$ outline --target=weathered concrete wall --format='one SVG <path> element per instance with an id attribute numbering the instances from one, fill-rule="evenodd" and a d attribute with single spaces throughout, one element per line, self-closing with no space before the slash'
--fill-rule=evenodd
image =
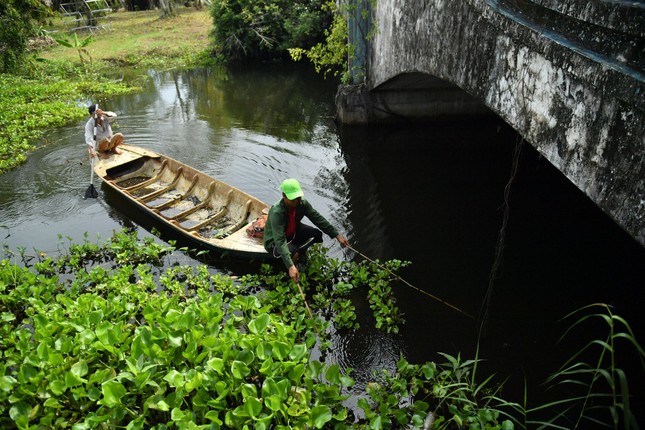
<path id="1" fill-rule="evenodd" d="M 347 98 L 341 91 L 337 101 L 341 122 L 355 122 L 379 120 L 373 108 L 379 105 L 384 93 L 396 91 L 396 79 L 410 83 L 402 77 L 424 74 L 455 85 L 469 94 L 468 102 L 479 101 L 505 120 L 600 207 L 645 247 L 645 82 L 642 25 L 627 29 L 631 34 L 624 35 L 613 28 L 599 29 L 596 24 L 579 20 L 606 18 L 608 26 L 619 27 L 625 24 L 589 10 L 575 9 L 576 0 L 568 0 L 570 7 L 566 16 L 552 16 L 545 12 L 531 18 L 539 9 L 520 10 L 513 0 L 422 0 L 418 1 L 378 0 L 373 19 L 378 27 L 369 52 L 366 86 L 348 91 L 354 95 Z M 643 23 L 643 13 L 632 18 Z M 548 4 L 552 0 L 537 0 Z"/>

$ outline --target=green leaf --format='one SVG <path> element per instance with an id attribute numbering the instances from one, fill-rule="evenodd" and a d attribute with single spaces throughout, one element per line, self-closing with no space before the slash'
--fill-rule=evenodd
<path id="1" fill-rule="evenodd" d="M 272 411 L 272 412 L 276 412 L 282 409 L 283 403 L 279 395 L 275 395 L 263 396 L 264 402 L 268 409 Z"/>
<path id="2" fill-rule="evenodd" d="M 88 366 L 86 362 L 84 361 L 79 361 L 72 366 L 70 371 L 76 376 L 80 378 L 88 374 Z"/>
<path id="3" fill-rule="evenodd" d="M 153 343 L 152 336 L 151 332 L 149 328 L 144 326 L 145 327 L 141 327 L 138 331 L 138 336 L 141 341 L 145 346 L 149 346 Z"/>
<path id="4" fill-rule="evenodd" d="M 514 430 L 514 426 L 513 422 L 509 420 L 506 420 L 502 422 L 502 430 Z"/>
<path id="5" fill-rule="evenodd" d="M 243 399 L 245 399 L 248 397 L 257 397 L 257 388 L 255 385 L 251 384 L 242 384 L 241 386 L 241 390 Z"/>
<path id="6" fill-rule="evenodd" d="M 171 417 L 172 421 L 177 422 L 185 421 L 187 417 L 190 417 L 190 414 L 184 413 L 181 409 L 177 408 L 173 408 L 171 412 Z"/>
<path id="7" fill-rule="evenodd" d="M 254 397 L 246 397 L 245 400 L 245 408 L 249 416 L 253 418 L 257 418 L 263 409 L 262 402 L 258 399 Z"/>
<path id="8" fill-rule="evenodd" d="M 0 378 L 0 389 L 6 392 L 11 392 L 14 386 L 17 382 L 17 380 L 11 376 L 5 375 Z"/>
<path id="9" fill-rule="evenodd" d="M 146 423 L 145 417 L 140 417 L 136 419 L 127 424 L 126 430 L 141 430 L 144 428 L 144 424 Z"/>
<path id="10" fill-rule="evenodd" d="M 218 357 L 213 358 L 207 362 L 208 366 L 209 366 L 219 374 L 222 375 L 223 373 L 224 368 L 224 364 L 225 364 L 223 359 Z"/>
<path id="11" fill-rule="evenodd" d="M 255 360 L 255 355 L 252 350 L 247 349 L 243 349 L 245 350 L 241 350 L 237 355 L 235 359 L 241 361 L 248 365 L 251 365 Z"/>
<path id="12" fill-rule="evenodd" d="M 306 345 L 302 344 L 296 344 L 298 345 L 294 345 L 291 351 L 289 356 L 292 360 L 297 361 L 299 361 L 303 359 L 306 355 L 308 351 Z"/>
<path id="13" fill-rule="evenodd" d="M 96 310 L 98 311 L 91 312 L 88 317 L 89 322 L 94 325 L 97 325 L 99 322 L 103 320 L 104 315 L 102 310 Z"/>
<path id="14" fill-rule="evenodd" d="M 49 383 L 48 388 L 53 394 L 59 396 L 63 394 L 67 388 L 68 386 L 65 381 L 61 380 L 54 380 Z"/>
<path id="15" fill-rule="evenodd" d="M 219 411 L 212 410 L 207 413 L 206 412 L 205 418 L 214 423 L 221 426 L 223 423 L 219 418 Z"/>
<path id="16" fill-rule="evenodd" d="M 296 382 L 300 381 L 303 376 L 305 371 L 305 367 L 303 363 L 300 363 L 295 366 L 289 370 L 288 375 L 290 380 Z"/>
<path id="17" fill-rule="evenodd" d="M 82 378 L 81 378 L 75 374 L 70 370 L 70 371 L 66 372 L 65 375 L 65 383 L 67 388 L 70 388 L 75 387 L 81 385 L 86 382 L 86 380 Z"/>
<path id="18" fill-rule="evenodd" d="M 231 368 L 231 372 L 234 378 L 239 379 L 243 379 L 250 374 L 250 370 L 248 366 L 243 362 L 238 360 L 234 360 L 232 363 Z"/>
<path id="19" fill-rule="evenodd" d="M 421 368 L 422 371 L 424 376 L 427 380 L 431 380 L 434 376 L 436 369 L 434 363 L 425 363 Z"/>
<path id="20" fill-rule="evenodd" d="M 28 421 L 30 414 L 31 416 L 32 408 L 28 403 L 24 402 L 18 402 L 10 408 L 9 413 L 10 418 L 14 421 L 22 421 L 20 422 Z"/>
<path id="21" fill-rule="evenodd" d="M 175 331 L 168 334 L 168 340 L 171 346 L 178 348 L 182 346 L 183 338 L 183 333 L 179 331 Z"/>
<path id="22" fill-rule="evenodd" d="M 112 381 L 107 381 L 102 384 L 103 399 L 98 402 L 111 408 L 117 406 L 121 404 L 121 398 L 126 395 L 127 391 L 125 387 L 119 382 L 115 380 L 110 380 Z"/>
<path id="23" fill-rule="evenodd" d="M 340 384 L 340 366 L 337 364 L 332 364 L 328 369 L 325 375 L 325 376 L 327 380 L 330 384 Z"/>
<path id="24" fill-rule="evenodd" d="M 283 360 L 287 357 L 291 350 L 290 346 L 286 343 L 278 341 L 271 342 L 273 356 L 279 360 Z"/>
<path id="25" fill-rule="evenodd" d="M 16 320 L 16 316 L 12 313 L 14 312 L 3 312 L 1 313 L 0 314 L 0 321 L 5 322 L 14 321 Z"/>
<path id="26" fill-rule="evenodd" d="M 97 325 L 95 332 L 97 337 L 101 343 L 105 346 L 112 346 L 118 343 L 118 337 L 115 331 L 115 329 L 112 323 L 104 321 Z"/>
<path id="27" fill-rule="evenodd" d="M 270 316 L 265 313 L 260 315 L 249 323 L 249 330 L 254 334 L 259 335 L 264 333 L 267 327 L 270 322 Z"/>
<path id="28" fill-rule="evenodd" d="M 96 338 L 95 332 L 94 331 L 89 329 L 85 329 L 80 333 L 78 334 L 77 339 L 84 345 L 91 345 L 91 344 Z"/>
<path id="29" fill-rule="evenodd" d="M 49 397 L 43 404 L 44 407 L 50 408 L 59 409 L 63 407 L 60 403 L 57 398 L 53 397 Z"/>
<path id="30" fill-rule="evenodd" d="M 310 424 L 319 429 L 323 427 L 324 425 L 332 419 L 332 411 L 330 407 L 326 405 L 319 405 L 321 406 L 316 406 L 312 409 L 311 413 Z"/>
<path id="31" fill-rule="evenodd" d="M 170 408 L 168 404 L 163 398 L 161 395 L 154 395 L 147 399 L 145 403 L 148 408 L 162 411 L 166 412 L 170 410 Z"/>
<path id="32" fill-rule="evenodd" d="M 266 342 L 261 342 L 257 345 L 256 350 L 257 357 L 261 360 L 265 360 L 271 357 L 272 353 L 272 348 L 270 344 Z"/>
<path id="33" fill-rule="evenodd" d="M 172 369 L 163 379 L 169 383 L 172 387 L 177 388 L 182 388 L 184 385 L 184 376 L 176 370 Z"/>
<path id="34" fill-rule="evenodd" d="M 197 372 L 187 381 L 186 382 L 184 387 L 187 392 L 190 392 L 200 387 L 202 383 L 203 377 L 201 372 Z"/>

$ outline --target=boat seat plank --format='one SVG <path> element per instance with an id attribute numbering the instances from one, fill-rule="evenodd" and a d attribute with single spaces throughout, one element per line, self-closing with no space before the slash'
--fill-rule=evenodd
<path id="1" fill-rule="evenodd" d="M 192 227 L 186 229 L 189 231 L 196 231 L 218 220 L 224 216 L 228 211 L 228 209 L 225 205 L 222 209 L 215 214 L 204 221 L 201 222 Z"/>
<path id="2" fill-rule="evenodd" d="M 121 187 L 124 192 L 130 193 L 139 189 L 147 186 L 153 183 L 158 182 L 164 173 L 165 170 L 168 166 L 168 161 L 164 159 L 161 164 L 159 172 L 153 177 L 138 184 L 123 188 Z M 118 183 L 115 184 L 119 187 Z"/>
<path id="3" fill-rule="evenodd" d="M 154 210 L 158 210 L 160 211 L 167 208 L 178 201 L 182 200 L 189 196 L 195 187 L 198 181 L 199 177 L 195 175 L 189 187 L 185 192 L 174 198 L 173 198 L 166 202 L 159 205 L 153 207 L 151 206 Z M 162 215 L 164 214 L 159 214 Z"/>
<path id="4" fill-rule="evenodd" d="M 210 199 L 214 193 L 216 186 L 215 182 L 211 182 L 208 188 L 208 192 L 206 198 L 200 203 L 191 208 L 181 212 L 175 215 L 170 217 L 165 217 L 162 213 L 161 215 L 170 220 L 179 220 L 205 207 L 210 203 Z"/>
<path id="5" fill-rule="evenodd" d="M 228 207 L 232 199 L 233 191 L 229 190 L 227 194 L 227 199 L 226 203 L 220 211 L 207 219 L 187 229 L 187 230 L 191 232 L 196 231 L 203 227 L 208 225 L 218 220 L 224 216 L 228 211 Z"/>
<path id="6" fill-rule="evenodd" d="M 169 191 L 174 188 L 183 174 L 183 167 L 178 167 L 175 177 L 171 183 L 164 187 L 151 193 L 145 195 L 138 198 L 141 202 L 146 202 L 151 200 Z"/>

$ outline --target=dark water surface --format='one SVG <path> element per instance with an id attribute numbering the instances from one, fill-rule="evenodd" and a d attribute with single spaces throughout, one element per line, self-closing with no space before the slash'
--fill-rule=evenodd
<path id="1" fill-rule="evenodd" d="M 129 143 L 162 152 L 271 203 L 279 199 L 278 185 L 285 177 L 298 177 L 308 199 L 346 235 L 355 248 L 374 259 L 396 258 L 413 262 L 400 273 L 409 283 L 476 317 L 486 310 L 486 330 L 479 346 L 487 371 L 510 377 L 506 391 L 510 397 L 521 394 L 524 376 L 534 387 L 568 358 L 577 343 L 606 336 L 604 332 L 583 329 L 562 345 L 555 342 L 570 324 L 558 320 L 584 305 L 599 302 L 613 304 L 615 313 L 628 319 L 640 341 L 644 342 L 645 249 L 628 236 L 527 144 L 522 147 L 518 170 L 511 187 L 504 248 L 488 304 L 483 306 L 504 213 L 504 189 L 510 177 L 517 137 L 500 119 L 472 120 L 377 128 L 351 127 L 336 129 L 333 104 L 336 85 L 298 67 L 274 67 L 235 71 L 207 70 L 155 73 L 143 93 L 115 98 L 101 106 L 118 114 L 117 127 Z M 141 236 L 149 236 L 148 224 L 102 187 L 97 200 L 82 198 L 91 178 L 81 123 L 47 133 L 46 144 L 31 155 L 27 164 L 2 176 L 0 192 L 0 234 L 11 249 L 41 250 L 53 254 L 73 240 L 108 238 L 112 231 L 129 226 L 138 228 Z M 325 359 L 352 368 L 360 390 L 372 377 L 373 370 L 392 369 L 401 354 L 413 362 L 444 361 L 438 352 L 474 358 L 478 338 L 475 320 L 401 283 L 396 285 L 398 304 L 408 320 L 399 335 L 386 335 L 372 329 L 365 297 L 355 297 L 363 328 L 359 333 L 336 333 L 333 349 Z M 244 274 L 245 262 L 229 266 L 216 259 L 209 263 L 212 269 Z M 337 258 L 359 258 L 326 238 L 331 255 Z M 643 372 L 629 372 L 631 388 L 641 391 L 645 386 Z M 177 258 L 190 265 L 199 263 L 179 254 Z M 645 406 L 641 396 L 634 405 Z M 621 358 L 633 361 L 633 354 Z"/>

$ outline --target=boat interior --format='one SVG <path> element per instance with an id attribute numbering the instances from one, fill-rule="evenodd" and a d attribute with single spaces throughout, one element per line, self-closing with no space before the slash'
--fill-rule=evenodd
<path id="1" fill-rule="evenodd" d="M 241 229 L 258 216 L 266 206 L 257 200 L 222 182 L 213 179 L 173 160 L 161 157 L 150 157 L 146 156 L 112 168 L 108 169 L 105 179 L 136 201 L 178 228 L 193 235 L 197 234 L 205 239 L 222 239 Z"/>

